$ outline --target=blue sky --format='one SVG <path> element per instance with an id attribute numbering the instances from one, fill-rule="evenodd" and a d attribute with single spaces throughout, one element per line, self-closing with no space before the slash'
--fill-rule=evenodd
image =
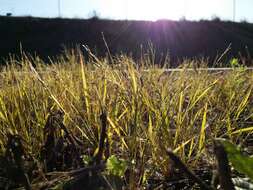
<path id="1" fill-rule="evenodd" d="M 188 19 L 194 20 L 203 19 L 201 18 L 208 19 L 215 15 L 228 20 L 228 19 L 232 20 L 233 16 L 233 0 L 60 0 L 61 4 L 61 17 L 71 17 L 86 18 L 90 16 L 94 9 L 102 17 L 106 18 L 121 19 L 142 19 L 146 20 L 169 19 L 177 20 L 184 16 Z M 45 17 L 58 17 L 58 0 L 0 0 L 0 14 L 4 15 L 9 12 L 16 16 L 22 16 L 27 15 Z M 236 0 L 236 20 L 238 21 L 246 19 L 251 22 L 253 22 L 253 0 Z"/>

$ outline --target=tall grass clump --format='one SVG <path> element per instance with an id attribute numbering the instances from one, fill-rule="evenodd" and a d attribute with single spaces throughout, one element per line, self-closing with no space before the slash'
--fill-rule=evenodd
<path id="1" fill-rule="evenodd" d="M 32 58 L 25 55 L 19 60 L 10 59 L 6 66 L 2 67 L 0 75 L 0 151 L 2 155 L 6 148 L 8 134 L 18 134 L 24 139 L 27 150 L 35 159 L 39 159 L 40 155 L 38 151 L 44 143 L 43 130 L 50 113 L 60 109 L 64 114 L 64 124 L 71 133 L 83 142 L 83 148 L 87 150 L 85 154 L 92 156 L 98 152 L 100 128 L 100 115 L 104 110 L 107 114 L 108 125 L 107 134 L 108 153 L 126 161 L 128 169 L 125 178 L 130 189 L 145 186 L 151 178 L 166 178 L 172 175 L 174 168 L 166 153 L 167 148 L 172 149 L 190 168 L 195 169 L 197 165 L 209 166 L 214 162 L 211 148 L 212 140 L 217 137 L 225 137 L 238 144 L 243 144 L 252 133 L 253 106 L 253 77 L 252 72 L 241 68 L 236 68 L 231 71 L 217 72 L 196 69 L 187 70 L 189 64 L 186 60 L 180 71 L 169 71 L 164 67 L 152 64 L 151 60 L 142 60 L 143 64 L 136 64 L 134 60 L 124 55 L 112 58 L 114 64 L 109 64 L 109 60 L 105 58 L 98 58 L 93 55 L 87 60 L 79 53 L 72 52 L 62 56 L 50 64 L 45 64 L 39 57 Z"/>

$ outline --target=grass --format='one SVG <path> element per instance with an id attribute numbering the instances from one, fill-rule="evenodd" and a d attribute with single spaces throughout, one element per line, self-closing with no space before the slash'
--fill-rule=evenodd
<path id="1" fill-rule="evenodd" d="M 164 148 L 171 148 L 189 168 L 197 169 L 199 165 L 210 166 L 215 162 L 211 147 L 213 138 L 220 137 L 225 137 L 238 144 L 242 145 L 253 132 L 252 123 L 253 115 L 252 102 L 253 73 L 242 68 L 235 68 L 234 70 L 221 73 L 211 73 L 207 71 L 187 71 L 188 64 L 186 60 L 180 72 L 166 72 L 166 68 L 153 65 L 151 60 L 145 59 L 138 65 L 129 57 L 123 55 L 113 58 L 115 64 L 109 65 L 107 59 L 92 57 L 86 61 L 80 54 L 72 52 L 64 55 L 50 65 L 46 65 L 38 57 L 30 58 L 24 55 L 22 59 L 18 60 L 10 59 L 7 66 L 2 67 L 0 89 L 0 154 L 3 155 L 5 151 L 9 133 L 20 135 L 24 141 L 26 150 L 34 159 L 39 160 L 41 156 L 39 151 L 45 142 L 43 129 L 51 112 L 61 109 L 64 113 L 64 124 L 71 133 L 83 142 L 82 146 L 87 156 L 91 156 L 98 151 L 100 128 L 100 116 L 103 111 L 107 113 L 108 128 L 107 132 L 109 155 L 113 155 L 127 162 L 128 175 L 124 176 L 128 189 L 135 189 L 147 186 L 149 179 L 159 178 L 165 179 L 171 176 L 175 170 Z M 207 64 L 202 63 L 202 67 L 206 67 Z"/>

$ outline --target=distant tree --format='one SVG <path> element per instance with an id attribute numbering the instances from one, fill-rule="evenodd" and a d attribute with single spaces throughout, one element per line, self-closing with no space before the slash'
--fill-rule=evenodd
<path id="1" fill-rule="evenodd" d="M 213 15 L 211 18 L 212 21 L 219 22 L 221 21 L 220 17 L 216 16 L 218 15 Z"/>
<path id="2" fill-rule="evenodd" d="M 12 13 L 7 13 L 6 16 L 8 17 L 12 16 Z"/>
<path id="3" fill-rule="evenodd" d="M 179 18 L 179 21 L 187 21 L 187 20 L 185 16 L 183 16 Z"/>
<path id="4" fill-rule="evenodd" d="M 207 19 L 203 18 L 202 18 L 198 21 L 201 22 L 207 22 Z"/>
<path id="5" fill-rule="evenodd" d="M 248 24 L 248 20 L 245 18 L 239 21 L 244 24 Z"/>
<path id="6" fill-rule="evenodd" d="M 90 13 L 89 13 L 88 17 L 93 20 L 98 20 L 99 19 L 99 15 L 96 10 L 94 10 Z"/>

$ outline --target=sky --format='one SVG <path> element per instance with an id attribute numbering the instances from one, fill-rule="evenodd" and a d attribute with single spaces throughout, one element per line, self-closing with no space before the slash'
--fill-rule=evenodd
<path id="1" fill-rule="evenodd" d="M 79 18 L 87 18 L 93 15 L 94 10 L 101 18 L 117 19 L 152 20 L 165 19 L 178 20 L 184 17 L 187 19 L 191 20 L 210 19 L 216 16 L 226 20 L 233 20 L 233 0 L 0 0 L 0 15 L 6 15 L 6 13 L 11 13 L 15 16 L 27 16 L 50 17 L 58 17 L 60 13 L 60 17 Z M 252 9 L 253 5 L 253 0 L 235 0 L 236 4 L 236 21 L 246 20 L 253 23 L 253 13 Z M 60 1 L 60 10 L 58 7 Z"/>

